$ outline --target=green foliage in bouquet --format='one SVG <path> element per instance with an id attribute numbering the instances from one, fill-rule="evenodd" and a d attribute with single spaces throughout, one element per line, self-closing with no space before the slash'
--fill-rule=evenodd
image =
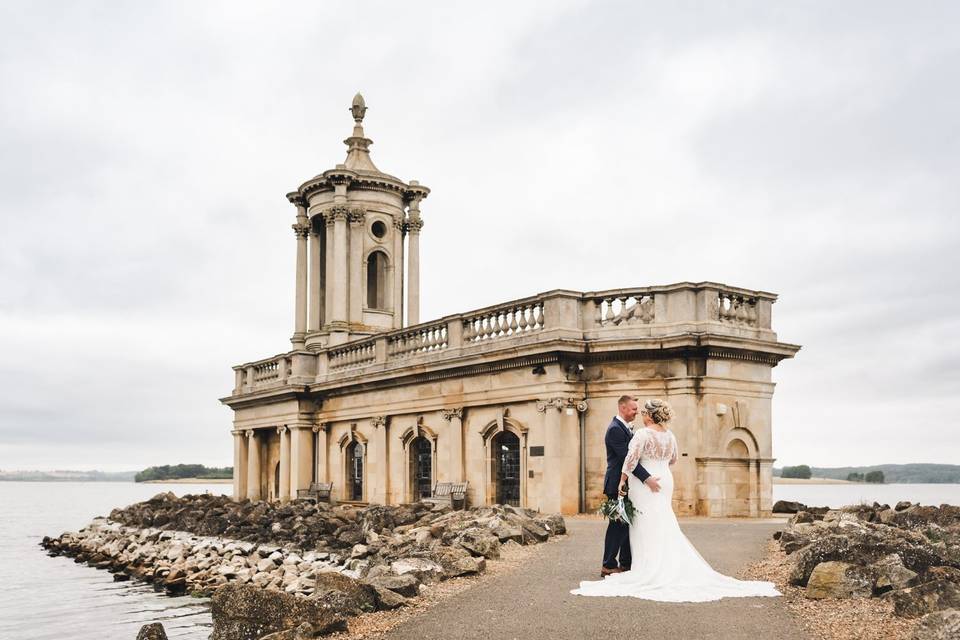
<path id="1" fill-rule="evenodd" d="M 624 524 L 630 525 L 637 511 L 628 497 L 625 496 L 617 498 L 609 498 L 603 501 L 597 512 L 605 518 L 614 522 L 620 522 Z"/>

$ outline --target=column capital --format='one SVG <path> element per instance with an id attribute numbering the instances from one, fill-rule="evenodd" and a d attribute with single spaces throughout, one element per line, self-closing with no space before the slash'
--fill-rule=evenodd
<path id="1" fill-rule="evenodd" d="M 423 220 L 418 217 L 407 219 L 405 224 L 405 228 L 406 232 L 413 234 L 419 234 L 422 229 L 424 225 Z"/>
<path id="2" fill-rule="evenodd" d="M 285 425 L 276 427 L 277 434 L 283 434 L 287 432 L 289 428 Z"/>
<path id="3" fill-rule="evenodd" d="M 564 407 L 564 399 L 558 397 L 545 400 L 538 400 L 536 403 L 537 412 L 544 413 L 551 407 L 559 411 Z"/>
<path id="4" fill-rule="evenodd" d="M 346 205 L 334 205 L 328 209 L 324 215 L 325 220 L 327 225 L 332 225 L 338 221 L 345 221 L 349 218 L 350 210 Z"/>
<path id="5" fill-rule="evenodd" d="M 457 408 L 443 409 L 441 410 L 441 414 L 444 419 L 451 422 L 454 418 L 458 419 L 462 419 L 463 415 L 463 407 L 455 407 Z"/>
<path id="6" fill-rule="evenodd" d="M 302 238 L 306 239 L 310 233 L 311 227 L 310 223 L 302 222 L 298 222 L 290 226 L 295 231 L 295 235 L 299 238 L 303 237 Z"/>
<path id="7" fill-rule="evenodd" d="M 348 220 L 351 225 L 354 226 L 362 225 L 364 223 L 366 216 L 366 210 L 361 207 L 351 208 L 348 214 Z"/>
<path id="8" fill-rule="evenodd" d="M 588 408 L 588 404 L 586 399 L 579 400 L 569 396 L 566 400 L 566 407 L 570 408 L 574 408 L 578 413 L 584 413 Z"/>
<path id="9" fill-rule="evenodd" d="M 250 439 L 252 439 L 255 435 L 255 430 L 249 429 L 251 430 L 247 430 L 244 432 L 246 436 Z"/>
<path id="10" fill-rule="evenodd" d="M 312 431 L 315 433 L 322 431 L 325 433 L 329 433 L 331 426 L 331 422 L 320 422 L 319 424 L 312 427 Z"/>
<path id="11" fill-rule="evenodd" d="M 374 428 L 378 428 L 386 426 L 387 419 L 388 417 L 384 415 L 374 416 L 371 419 L 371 423 Z"/>

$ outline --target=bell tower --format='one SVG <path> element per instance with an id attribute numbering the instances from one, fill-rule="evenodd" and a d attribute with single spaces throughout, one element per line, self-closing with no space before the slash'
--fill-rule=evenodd
<path id="1" fill-rule="evenodd" d="M 374 165 L 369 150 L 373 141 L 365 136 L 363 122 L 368 107 L 359 92 L 354 98 L 350 109 L 354 122 L 352 134 L 344 140 L 347 150 L 345 161 L 305 182 L 286 197 L 296 208 L 296 218 L 293 228 L 297 238 L 295 327 L 291 341 L 295 349 L 316 349 L 403 327 L 405 309 L 408 326 L 419 323 L 419 237 L 423 224 L 419 205 L 431 190 L 414 180 L 406 182 L 381 171 Z"/>

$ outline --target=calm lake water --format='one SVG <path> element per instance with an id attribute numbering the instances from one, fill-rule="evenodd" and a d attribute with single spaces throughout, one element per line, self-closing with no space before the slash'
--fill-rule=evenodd
<path id="1" fill-rule="evenodd" d="M 144 500 L 162 491 L 178 493 L 229 493 L 231 486 L 226 484 L 167 485 L 101 482 L 0 482 L 0 640 L 70 639 L 75 640 L 134 640 L 140 627 L 148 622 L 162 622 L 170 638 L 207 640 L 212 624 L 207 600 L 188 597 L 172 598 L 153 591 L 151 586 L 132 582 L 114 583 L 110 573 L 78 564 L 65 557 L 50 558 L 38 545 L 44 535 L 53 537 L 67 530 L 77 530 L 98 516 L 106 516 L 113 508 Z"/>
<path id="2" fill-rule="evenodd" d="M 110 573 L 80 565 L 65 557 L 51 558 L 37 545 L 44 535 L 55 536 L 67 530 L 78 530 L 95 517 L 108 515 L 113 508 L 144 500 L 167 489 L 177 494 L 230 491 L 230 485 L 144 485 L 132 483 L 54 483 L 0 482 L 0 640 L 101 640 L 106 639 L 133 640 L 142 624 L 162 621 L 170 638 L 207 640 L 211 627 L 208 600 L 185 597 L 171 598 L 135 582 L 114 583 Z M 774 499 L 796 500 L 812 506 L 841 506 L 862 501 L 894 504 L 901 499 L 936 505 L 946 502 L 960 505 L 960 485 L 853 485 L 774 485 Z"/>

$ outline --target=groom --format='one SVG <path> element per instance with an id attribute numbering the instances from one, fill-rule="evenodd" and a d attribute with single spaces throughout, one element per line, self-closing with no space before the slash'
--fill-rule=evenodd
<path id="1" fill-rule="evenodd" d="M 635 397 L 624 395 L 618 399 L 618 414 L 608 426 L 605 437 L 607 468 L 604 480 L 604 493 L 608 498 L 615 499 L 620 495 L 618 490 L 623 465 L 628 452 L 628 446 L 633 434 L 629 425 L 634 419 L 638 411 L 638 403 Z M 630 570 L 632 559 L 629 538 L 629 528 L 627 524 L 610 520 L 608 525 L 605 537 L 601 576 Z M 654 493 L 660 491 L 659 478 L 653 477 L 639 464 L 631 471 L 640 481 L 645 483 Z"/>

